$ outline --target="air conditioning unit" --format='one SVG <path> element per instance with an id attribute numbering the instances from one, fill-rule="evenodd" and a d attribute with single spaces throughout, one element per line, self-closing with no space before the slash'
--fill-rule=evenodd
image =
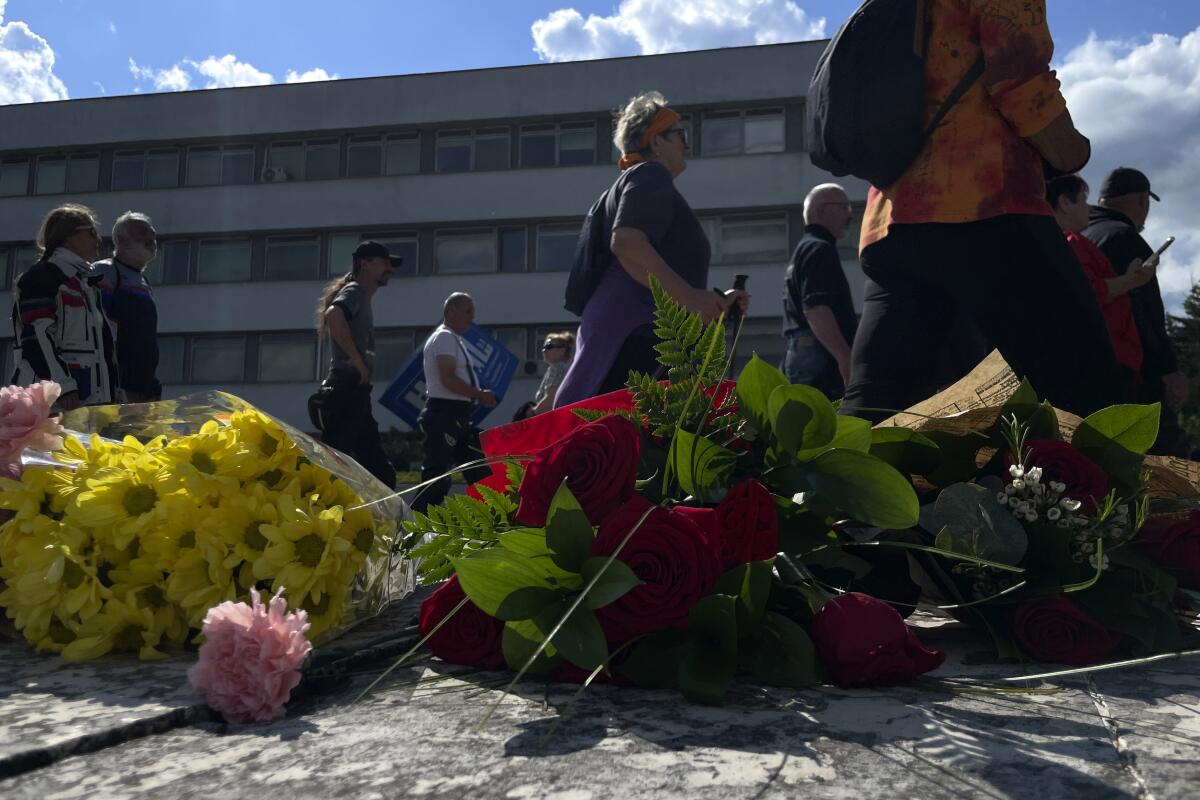
<path id="1" fill-rule="evenodd" d="M 262 182 L 284 182 L 288 180 L 288 176 L 286 170 L 282 167 L 268 167 L 263 170 L 262 177 Z"/>

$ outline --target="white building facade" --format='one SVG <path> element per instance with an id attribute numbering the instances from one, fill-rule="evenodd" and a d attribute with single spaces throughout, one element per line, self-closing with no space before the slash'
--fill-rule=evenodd
<path id="1" fill-rule="evenodd" d="M 11 309 L 11 284 L 38 256 L 32 241 L 46 212 L 64 202 L 80 202 L 99 212 L 103 229 L 127 209 L 150 214 L 160 234 L 160 256 L 147 271 L 158 301 L 161 360 L 158 376 L 168 396 L 221 387 L 306 430 L 305 402 L 326 368 L 329 353 L 313 331 L 315 304 L 325 282 L 348 270 L 352 249 L 365 238 L 381 240 L 405 257 L 405 265 L 373 301 L 377 333 L 377 396 L 440 318 L 441 302 L 452 291 L 467 291 L 476 299 L 476 320 L 525 362 L 490 424 L 504 422 L 535 390 L 541 375 L 540 343 L 548 331 L 576 328 L 577 319 L 561 306 L 578 227 L 591 203 L 617 176 L 611 112 L 639 91 L 658 89 L 686 119 L 694 156 L 677 185 L 703 222 L 714 249 L 709 282 L 727 288 L 737 273 L 748 273 L 753 300 L 738 352 L 742 363 L 752 350 L 777 363 L 781 356 L 782 279 L 792 250 L 803 233 L 802 201 L 809 188 L 832 178 L 810 164 L 804 141 L 804 92 L 824 42 L 809 42 L 593 61 L 287 85 L 114 97 L 0 107 L 0 307 Z M 862 304 L 854 228 L 841 249 L 857 306 Z M 0 324 L 0 362 L 5 380 L 12 375 L 12 326 L 7 314 Z M 844 182 L 860 219 L 867 185 L 850 178 Z M 405 425 L 379 406 L 380 428 Z"/>

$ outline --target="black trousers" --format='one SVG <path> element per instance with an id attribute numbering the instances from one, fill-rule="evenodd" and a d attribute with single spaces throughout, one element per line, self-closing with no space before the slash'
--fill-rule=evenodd
<path id="1" fill-rule="evenodd" d="M 630 370 L 655 376 L 658 372 L 660 367 L 657 353 L 654 348 L 659 341 L 650 328 L 636 330 L 625 339 L 611 367 L 596 394 L 603 394 L 625 388 Z"/>
<path id="2" fill-rule="evenodd" d="M 368 384 L 336 388 L 328 392 L 321 418 L 324 426 L 321 435 L 322 442 L 351 457 L 391 489 L 396 489 L 396 471 L 383 450 L 377 423 L 372 413 L 371 388 Z"/>
<path id="3" fill-rule="evenodd" d="M 450 471 L 454 467 L 479 457 L 470 452 L 471 434 L 470 414 L 473 406 L 470 402 L 428 398 L 417 422 L 424 435 L 423 445 L 424 457 L 421 473 L 422 483 Z M 412 508 L 423 513 L 429 505 L 441 504 L 452 486 L 452 479 L 447 476 L 421 490 L 412 503 Z"/>
<path id="4" fill-rule="evenodd" d="M 1053 217 L 1008 215 L 972 223 L 893 225 L 887 237 L 864 250 L 861 262 L 866 278 L 863 314 L 853 347 L 852 378 L 839 412 L 878 421 L 931 395 L 938 389 L 939 354 L 945 349 L 958 311 L 965 314 L 993 346 L 997 347 L 1019 377 L 1027 377 L 1040 397 L 1063 409 L 1081 415 L 1133 398 L 1131 383 L 1116 360 L 1101 311 L 1081 267 Z"/>

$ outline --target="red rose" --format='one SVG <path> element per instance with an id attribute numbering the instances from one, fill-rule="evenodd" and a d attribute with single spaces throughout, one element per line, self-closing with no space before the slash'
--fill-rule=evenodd
<path id="1" fill-rule="evenodd" d="M 628 565 L 643 583 L 612 603 L 596 610 L 597 617 L 609 641 L 621 643 L 640 635 L 674 627 L 687 627 L 689 609 L 711 591 L 722 572 L 715 545 L 706 532 L 684 514 L 660 508 L 653 510 L 621 550 L 616 558 Z M 614 552 L 652 504 L 636 495 L 601 524 L 591 550 L 592 556 L 608 556 Z"/>
<path id="2" fill-rule="evenodd" d="M 1139 533 L 1137 541 L 1141 549 L 1149 555 L 1155 562 L 1177 574 L 1182 583 L 1192 588 L 1200 589 L 1200 511 L 1193 511 L 1186 519 L 1152 518 L 1147 520 Z"/>
<path id="3" fill-rule="evenodd" d="M 837 684 L 844 687 L 887 685 L 906 682 L 941 665 L 945 658 L 944 653 L 925 648 L 895 610 L 882 601 L 868 595 L 853 592 L 831 599 L 815 615 L 811 628 L 812 637 L 824 662 L 830 669 Z"/>
<path id="4" fill-rule="evenodd" d="M 435 656 L 446 662 L 478 667 L 484 669 L 496 669 L 504 666 L 505 660 L 501 650 L 502 622 L 487 615 L 469 600 L 425 643 Z M 419 615 L 419 628 L 423 637 L 452 611 L 466 595 L 460 586 L 457 576 L 453 576 L 422 602 Z"/>
<path id="5" fill-rule="evenodd" d="M 771 492 L 757 480 L 747 480 L 729 490 L 719 505 L 712 509 L 704 508 L 676 507 L 675 511 L 688 515 L 717 542 L 723 572 L 743 564 L 772 558 L 778 553 L 778 521 Z"/>
<path id="6" fill-rule="evenodd" d="M 523 524 L 533 527 L 544 527 L 551 501 L 564 479 L 592 523 L 599 524 L 605 517 L 633 495 L 640 456 L 640 438 L 636 426 L 626 418 L 610 415 L 572 431 L 557 442 L 541 450 L 528 466 L 519 491 L 520 501 L 516 517 Z"/>
<path id="7" fill-rule="evenodd" d="M 1121 637 L 1105 629 L 1101 624 L 1084 613 L 1066 597 L 1055 597 L 1028 602 L 1018 607 L 1014 617 L 1015 635 L 1031 656 L 1039 661 L 1072 665 L 1086 665 L 1099 662 L 1106 658 L 1121 641 Z"/>
<path id="8" fill-rule="evenodd" d="M 1085 503 L 1089 501 L 1097 504 L 1107 497 L 1109 490 L 1108 477 L 1102 469 L 1068 443 L 1050 440 L 1036 440 L 1025 443 L 1029 451 L 1025 468 L 1038 467 L 1044 470 L 1041 481 L 1045 486 L 1052 480 L 1066 485 L 1064 496 Z M 1005 458 L 1006 467 L 1013 465 L 1011 452 Z"/>

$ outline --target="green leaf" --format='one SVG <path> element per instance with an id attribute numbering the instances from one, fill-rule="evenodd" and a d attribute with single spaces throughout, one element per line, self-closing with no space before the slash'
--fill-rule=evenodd
<path id="1" fill-rule="evenodd" d="M 558 653 L 581 669 L 592 670 L 606 661 L 608 657 L 607 643 L 602 629 L 593 612 L 581 605 L 567 617 L 572 601 L 563 599 L 559 604 L 545 608 L 533 618 L 533 622 L 544 637 L 550 636 L 555 627 L 563 623 L 551 640 Z"/>
<path id="2" fill-rule="evenodd" d="M 871 425 L 868 421 L 855 417 L 838 415 L 836 419 L 836 432 L 834 438 L 823 446 L 800 450 L 796 455 L 799 460 L 806 461 L 829 449 L 838 448 L 866 452 L 870 449 L 872 442 L 872 430 Z"/>
<path id="3" fill-rule="evenodd" d="M 788 618 L 774 612 L 767 612 L 752 634 L 748 659 L 748 668 L 757 680 L 767 685 L 786 688 L 803 688 L 817 684 L 820 680 L 820 662 L 811 639 L 802 627 Z"/>
<path id="4" fill-rule="evenodd" d="M 820 390 L 801 384 L 789 384 L 776 387 L 771 393 L 768 404 L 768 413 L 775 436 L 787 453 L 796 453 L 803 449 L 818 448 L 832 441 L 837 432 L 837 416 L 833 406 Z"/>
<path id="5" fill-rule="evenodd" d="M 737 379 L 736 390 L 740 409 L 747 417 L 758 431 L 765 433 L 770 429 L 771 419 L 769 400 L 772 393 L 778 387 L 789 385 L 787 378 L 779 369 L 763 360 L 754 354 Z"/>
<path id="6" fill-rule="evenodd" d="M 678 430 L 672 440 L 669 457 L 671 467 L 682 489 L 689 494 L 698 497 L 705 497 L 723 484 L 732 470 L 735 462 L 735 453 L 705 438 L 684 430 Z"/>
<path id="7" fill-rule="evenodd" d="M 463 558 L 452 559 L 452 564 L 464 591 L 474 604 L 490 616 L 505 620 L 530 619 L 545 607 L 557 601 L 559 596 L 548 582 L 546 572 L 538 567 L 534 560 L 520 556 L 503 548 L 491 548 L 475 552 Z"/>
<path id="8" fill-rule="evenodd" d="M 673 689 L 677 686 L 678 667 L 694 637 L 687 631 L 676 629 L 668 629 L 648 635 L 632 647 L 629 657 L 616 667 L 617 671 L 638 686 L 653 689 Z"/>
<path id="9" fill-rule="evenodd" d="M 556 565 L 569 572 L 578 572 L 584 560 L 588 558 L 594 537 L 594 532 L 592 526 L 583 510 L 567 486 L 565 480 L 557 490 L 548 510 L 546 529 L 546 541 Z"/>
<path id="10" fill-rule="evenodd" d="M 925 475 L 939 467 L 940 454 L 938 446 L 930 437 L 907 428 L 897 427 L 878 427 L 871 430 L 872 439 L 869 452 L 899 470 L 902 474 Z"/>
<path id="11" fill-rule="evenodd" d="M 866 453 L 841 449 L 827 451 L 804 465 L 805 479 L 813 491 L 851 518 L 869 525 L 894 529 L 904 529 L 916 525 L 919 514 L 919 503 L 909 479 L 881 460 Z"/>
<path id="12" fill-rule="evenodd" d="M 1028 537 L 1023 526 L 1006 507 L 1000 505 L 993 492 L 975 484 L 959 483 L 943 489 L 939 494 L 934 507 L 934 522 L 937 546 L 946 550 L 1015 566 L 1020 564 L 1028 547 Z"/>
<path id="13" fill-rule="evenodd" d="M 738 619 L 739 627 L 744 624 L 756 623 L 764 613 L 771 590 L 773 568 L 771 562 L 761 561 L 739 565 L 725 573 L 718 581 L 714 590 L 714 594 L 735 596 L 738 600 Z"/>
<path id="14" fill-rule="evenodd" d="M 689 612 L 689 629 L 715 647 L 725 657 L 736 657 L 738 644 L 737 607 L 738 599 L 735 595 L 713 594 L 699 600 Z"/>
<path id="15" fill-rule="evenodd" d="M 588 592 L 585 601 L 588 608 L 595 609 L 608 605 L 643 583 L 628 565 L 621 561 L 613 559 L 610 564 L 608 556 L 590 557 L 584 562 L 581 569 L 583 584 L 587 585 L 597 573 L 601 573 L 595 585 Z"/>
<path id="16" fill-rule="evenodd" d="M 582 577 L 576 572 L 572 572 L 562 569 L 555 561 L 555 554 L 550 550 L 546 540 L 546 533 L 544 529 L 519 528 L 500 534 L 499 543 L 501 547 L 515 554 L 532 560 L 534 569 L 544 573 L 547 579 L 547 584 L 555 588 L 576 589 L 582 585 Z"/>
<path id="17" fill-rule="evenodd" d="M 683 656 L 678 662 L 676 681 L 679 689 L 687 699 L 696 702 L 711 705 L 723 704 L 728 687 L 736 672 L 738 666 L 736 652 L 730 654 L 717 650 L 703 638 L 695 639 L 684 649 Z"/>
<path id="18" fill-rule="evenodd" d="M 1100 439 L 1106 439 L 1127 451 L 1144 456 L 1154 444 L 1158 436 L 1161 411 L 1160 403 L 1146 405 L 1116 405 L 1098 411 L 1088 416 L 1075 432 L 1072 442 L 1076 447 L 1101 446 Z"/>
<path id="19" fill-rule="evenodd" d="M 507 621 L 503 630 L 501 644 L 506 665 L 515 672 L 521 670 L 545 638 L 532 621 Z M 548 644 L 531 666 L 528 672 L 537 675 L 549 674 L 560 661 L 553 644 Z"/>

